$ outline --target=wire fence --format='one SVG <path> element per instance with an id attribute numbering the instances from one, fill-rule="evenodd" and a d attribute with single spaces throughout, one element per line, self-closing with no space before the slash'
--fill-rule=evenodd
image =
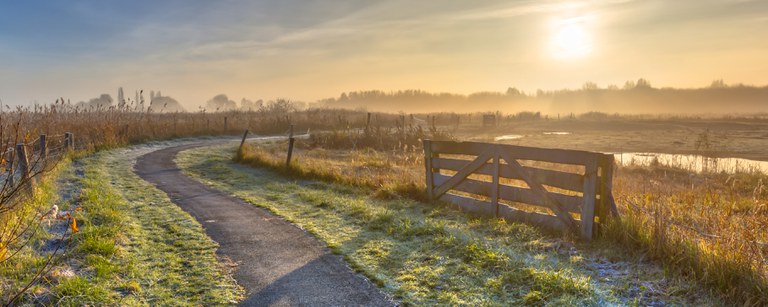
<path id="1" fill-rule="evenodd" d="M 30 181 L 33 181 L 35 177 L 39 176 L 51 170 L 66 154 L 70 150 L 74 149 L 74 141 L 73 134 L 68 133 L 64 135 L 49 136 L 41 135 L 30 142 L 19 143 L 14 146 L 9 145 L 4 149 L 0 151 L 0 182 L 2 183 L 0 189 L 0 198 L 3 202 L 4 206 L 0 206 L 0 213 L 9 210 L 11 202 L 6 201 L 16 197 L 19 192 L 31 189 Z"/>

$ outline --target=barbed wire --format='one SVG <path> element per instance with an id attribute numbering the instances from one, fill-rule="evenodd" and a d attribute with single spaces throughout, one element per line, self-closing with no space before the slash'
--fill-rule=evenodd
<path id="1" fill-rule="evenodd" d="M 34 140 L 29 142 L 30 143 L 23 143 L 23 144 L 28 146 L 32 146 L 36 144 L 38 144 L 38 143 L 40 139 L 40 137 L 39 137 L 35 139 Z"/>

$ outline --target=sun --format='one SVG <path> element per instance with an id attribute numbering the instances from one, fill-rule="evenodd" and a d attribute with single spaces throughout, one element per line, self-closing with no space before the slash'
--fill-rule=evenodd
<path id="1" fill-rule="evenodd" d="M 588 55 L 592 50 L 592 44 L 590 36 L 585 25 L 584 18 L 570 18 L 560 20 L 555 22 L 551 42 L 551 52 L 554 57 L 564 59 L 579 58 Z"/>

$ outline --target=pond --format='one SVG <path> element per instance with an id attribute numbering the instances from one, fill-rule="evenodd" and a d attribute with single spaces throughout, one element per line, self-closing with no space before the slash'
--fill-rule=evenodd
<path id="1" fill-rule="evenodd" d="M 673 154 L 653 153 L 635 153 L 614 153 L 616 163 L 625 166 L 641 166 L 660 165 L 683 169 L 698 172 L 724 172 L 728 173 L 745 172 L 760 172 L 764 174 L 768 174 L 768 162 L 738 158 L 717 158 L 698 155 Z"/>

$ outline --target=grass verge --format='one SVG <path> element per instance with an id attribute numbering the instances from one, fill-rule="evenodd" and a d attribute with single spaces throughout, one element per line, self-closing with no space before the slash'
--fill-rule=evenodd
<path id="1" fill-rule="evenodd" d="M 66 306 L 105 305 L 137 306 L 156 305 L 204 306 L 233 304 L 242 298 L 243 293 L 229 274 L 230 268 L 220 262 L 215 253 L 217 244 L 206 236 L 201 226 L 188 214 L 172 203 L 165 194 L 135 175 L 132 170 L 132 160 L 150 147 L 144 146 L 100 152 L 82 159 L 64 175 L 72 184 L 76 196 L 61 203 L 62 210 L 80 207 L 81 211 L 71 211 L 78 223 L 79 233 L 73 234 L 68 242 L 54 242 L 42 237 L 39 244 L 42 248 L 47 244 L 67 244 L 62 257 L 35 288 L 22 298 L 21 303 L 62 305 Z M 42 257 L 45 249 L 30 249 L 30 261 L 20 267 L 32 265 Z M 61 221 L 51 226 L 51 233 L 61 226 Z"/>

